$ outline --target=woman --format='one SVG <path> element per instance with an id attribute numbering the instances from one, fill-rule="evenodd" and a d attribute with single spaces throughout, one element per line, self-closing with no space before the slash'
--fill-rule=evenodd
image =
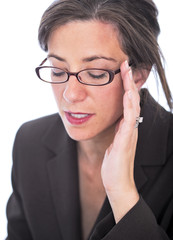
<path id="1" fill-rule="evenodd" d="M 141 90 L 153 66 L 159 77 L 169 105 L 172 110 L 172 97 L 165 76 L 161 60 L 161 55 L 157 41 L 157 37 L 160 31 L 157 19 L 157 10 L 152 0 L 73 0 L 60 0 L 53 3 L 45 12 L 42 18 L 39 30 L 39 40 L 41 47 L 49 54 L 36 70 L 38 77 L 42 80 L 51 84 L 60 113 L 29 122 L 23 125 L 17 134 L 14 146 L 13 181 L 13 194 L 9 200 L 7 208 L 8 224 L 8 239 L 32 239 L 37 240 L 56 239 L 60 240 L 97 239 L 154 239 L 173 239 L 173 189 L 172 185 L 173 177 L 173 117 L 156 103 L 145 89 Z"/>

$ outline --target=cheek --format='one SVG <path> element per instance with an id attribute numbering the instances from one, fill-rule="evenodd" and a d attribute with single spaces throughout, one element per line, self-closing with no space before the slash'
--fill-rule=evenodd
<path id="1" fill-rule="evenodd" d="M 105 106 L 105 108 L 109 108 L 106 110 L 110 110 L 110 108 L 115 108 L 117 110 L 118 107 L 122 108 L 123 97 L 124 91 L 123 87 L 122 82 L 119 78 L 117 81 L 112 82 L 112 84 L 108 85 L 107 84 L 108 88 L 103 89 L 103 92 L 100 93 L 100 98 L 104 100 L 101 102 L 103 102 Z"/>
<path id="2" fill-rule="evenodd" d="M 64 90 L 62 86 L 58 85 L 53 85 L 52 83 L 52 89 L 54 96 L 55 99 L 58 106 L 59 108 L 61 100 L 63 97 L 63 92 Z"/>
<path id="3" fill-rule="evenodd" d="M 116 120 L 122 115 L 123 109 L 123 92 L 121 91 L 116 91 L 113 93 L 109 93 L 108 97 L 105 100 L 105 104 L 107 101 L 107 104 L 105 106 L 105 112 L 108 112 L 107 117 L 109 114 L 110 118 L 116 119 Z"/>
<path id="4" fill-rule="evenodd" d="M 108 89 L 108 87 L 102 90 L 104 91 L 98 91 L 97 97 L 96 99 L 95 106 L 99 106 L 99 109 L 97 108 L 99 114 L 99 118 L 98 119 L 100 123 L 101 121 L 103 125 L 111 125 L 115 122 L 122 116 L 123 112 L 123 98 L 124 90 L 122 86 L 121 82 L 118 83 L 116 82 L 112 84 L 111 83 Z"/>

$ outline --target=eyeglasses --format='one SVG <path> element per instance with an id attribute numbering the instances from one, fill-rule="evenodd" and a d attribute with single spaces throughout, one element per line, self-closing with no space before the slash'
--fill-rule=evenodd
<path id="1" fill-rule="evenodd" d="M 101 86 L 106 85 L 112 82 L 116 74 L 120 73 L 120 69 L 113 71 L 105 69 L 93 68 L 85 69 L 78 72 L 70 72 L 63 70 L 63 69 L 51 66 L 41 66 L 47 61 L 47 57 L 46 59 L 44 59 L 40 66 L 35 69 L 37 74 L 38 78 L 45 82 L 53 84 L 59 84 L 67 82 L 69 80 L 70 76 L 75 76 L 80 83 L 83 84 L 93 86 Z"/>

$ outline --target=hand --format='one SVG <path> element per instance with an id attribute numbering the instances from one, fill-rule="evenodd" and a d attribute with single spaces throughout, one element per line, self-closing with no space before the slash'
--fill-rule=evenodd
<path id="1" fill-rule="evenodd" d="M 121 218 L 136 204 L 139 199 L 139 196 L 135 185 L 134 178 L 134 161 L 136 149 L 137 140 L 138 136 L 138 130 L 139 129 L 135 128 L 136 119 L 140 114 L 140 108 L 139 104 L 140 100 L 137 88 L 133 80 L 131 68 L 130 69 L 126 60 L 121 66 L 121 75 L 123 82 L 125 92 L 123 99 L 123 116 L 117 124 L 115 132 L 115 136 L 112 144 L 107 150 L 103 161 L 101 175 L 102 173 L 102 180 L 113 211 L 116 222 L 120 221 Z"/>

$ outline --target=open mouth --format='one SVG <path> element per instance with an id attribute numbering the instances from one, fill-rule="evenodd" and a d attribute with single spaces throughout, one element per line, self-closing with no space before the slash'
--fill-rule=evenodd
<path id="1" fill-rule="evenodd" d="M 70 124 L 72 124 L 77 125 L 82 124 L 88 121 L 94 114 L 80 113 L 65 112 L 66 119 L 67 119 Z"/>

